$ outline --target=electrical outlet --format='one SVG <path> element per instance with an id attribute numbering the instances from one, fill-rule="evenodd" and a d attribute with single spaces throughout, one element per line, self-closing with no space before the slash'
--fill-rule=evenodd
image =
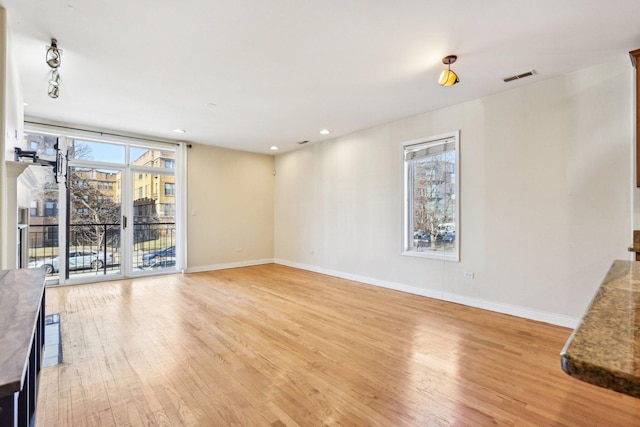
<path id="1" fill-rule="evenodd" d="M 463 273 L 463 277 L 467 279 L 474 279 L 474 272 L 468 272 L 468 271 Z"/>
<path id="2" fill-rule="evenodd" d="M 242 248 L 238 247 L 234 250 L 237 252 L 241 252 L 242 250 Z"/>

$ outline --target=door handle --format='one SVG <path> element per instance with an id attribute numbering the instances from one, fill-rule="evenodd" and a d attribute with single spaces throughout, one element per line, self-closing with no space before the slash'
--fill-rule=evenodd
<path id="1" fill-rule="evenodd" d="M 123 229 L 126 229 L 127 227 L 127 217 L 123 215 L 123 222 L 122 220 L 123 225 Z"/>

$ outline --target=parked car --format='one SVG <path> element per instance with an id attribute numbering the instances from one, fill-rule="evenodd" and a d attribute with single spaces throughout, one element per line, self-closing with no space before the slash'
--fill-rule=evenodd
<path id="1" fill-rule="evenodd" d="M 175 257 L 167 257 L 165 258 L 157 256 L 148 261 L 136 267 L 137 270 L 150 270 L 170 268 L 174 268 L 176 264 L 176 260 Z"/>
<path id="2" fill-rule="evenodd" d="M 112 265 L 114 261 L 113 253 L 109 252 L 105 253 L 94 250 L 79 250 L 69 252 L 68 262 L 69 270 L 99 269 L 103 268 L 105 259 L 107 265 Z M 48 275 L 59 271 L 59 257 L 48 257 L 42 259 L 30 262 L 28 267 L 33 268 L 45 267 Z"/>
<path id="3" fill-rule="evenodd" d="M 445 242 L 453 242 L 455 239 L 455 233 L 450 232 L 443 235 L 442 239 Z"/>
<path id="4" fill-rule="evenodd" d="M 451 233 L 455 233 L 455 223 L 443 223 L 438 226 L 436 230 L 436 233 L 439 238 L 444 237 L 445 234 Z"/>
<path id="5" fill-rule="evenodd" d="M 419 248 L 423 247 L 427 247 L 429 246 L 431 242 L 431 237 L 428 233 L 423 235 L 418 239 L 417 243 L 417 247 Z"/>
<path id="6" fill-rule="evenodd" d="M 157 257 L 175 257 L 175 246 L 169 246 L 156 251 L 149 252 L 143 255 L 143 265 L 148 262 Z"/>

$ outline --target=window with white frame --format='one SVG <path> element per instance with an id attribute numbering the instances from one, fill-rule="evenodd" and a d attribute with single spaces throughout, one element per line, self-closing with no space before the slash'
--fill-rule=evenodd
<path id="1" fill-rule="evenodd" d="M 404 181 L 404 223 L 403 254 L 406 255 L 458 261 L 460 233 L 459 222 L 459 131 L 409 142 L 403 143 Z"/>

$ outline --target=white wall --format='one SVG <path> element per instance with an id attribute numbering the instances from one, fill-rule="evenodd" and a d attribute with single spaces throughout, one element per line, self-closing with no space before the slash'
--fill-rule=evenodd
<path id="1" fill-rule="evenodd" d="M 631 90 L 632 68 L 626 55 L 616 61 L 510 90 L 499 94 L 391 123 L 276 157 L 275 222 L 275 257 L 278 262 L 357 279 L 372 283 L 570 326 L 581 316 L 613 259 L 629 259 L 626 249 L 631 242 L 631 163 L 632 127 Z M 461 263 L 401 256 L 402 169 L 400 144 L 405 141 L 459 129 L 461 133 Z M 475 280 L 463 279 L 463 271 L 475 271 Z"/>
<path id="2" fill-rule="evenodd" d="M 273 256 L 274 192 L 274 161 L 273 156 L 238 151 L 194 144 L 188 151 L 187 191 L 188 195 L 187 224 L 188 230 L 187 247 L 188 271 L 201 271 L 221 268 L 272 262 Z"/>
<path id="3" fill-rule="evenodd" d="M 24 123 L 24 105 L 21 82 L 19 76 L 18 67 L 13 55 L 13 50 L 11 42 L 11 34 L 7 32 L 7 55 L 5 103 L 5 146 L 7 150 L 7 160 L 13 160 L 14 147 L 20 147 L 23 141 Z"/>
<path id="4" fill-rule="evenodd" d="M 16 264 L 17 224 L 17 183 L 15 174 L 20 173 L 19 169 L 12 168 L 9 172 L 4 161 L 13 161 L 13 149 L 22 140 L 23 124 L 23 104 L 22 91 L 16 64 L 13 58 L 7 22 L 7 11 L 0 7 L 0 80 L 2 87 L 0 98 L 0 237 L 0 268 L 14 268 Z"/>

